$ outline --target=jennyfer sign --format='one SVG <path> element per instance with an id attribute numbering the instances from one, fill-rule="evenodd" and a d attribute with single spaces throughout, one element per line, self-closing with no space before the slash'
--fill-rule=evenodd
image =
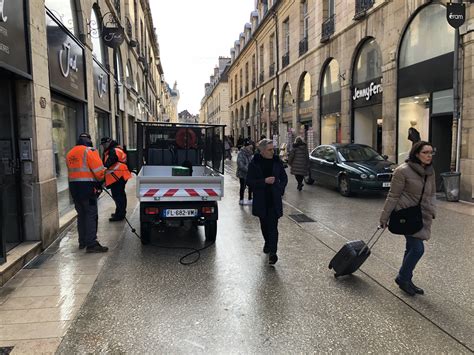
<path id="1" fill-rule="evenodd" d="M 24 2 L 20 0 L 0 0 L 0 66 L 19 73 L 28 75 L 29 71 L 26 43 L 26 37 L 24 13 Z"/>
<path id="2" fill-rule="evenodd" d="M 358 107 L 381 103 L 382 99 L 383 87 L 382 88 L 381 78 L 377 78 L 372 80 L 358 85 L 353 88 L 352 97 L 354 107 Z"/>

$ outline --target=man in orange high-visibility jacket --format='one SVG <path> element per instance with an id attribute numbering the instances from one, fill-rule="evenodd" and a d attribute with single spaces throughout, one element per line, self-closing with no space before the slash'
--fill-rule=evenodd
<path id="1" fill-rule="evenodd" d="M 108 248 L 100 244 L 97 240 L 98 216 L 97 200 L 101 190 L 102 181 L 104 180 L 105 168 L 98 152 L 92 146 L 91 136 L 87 133 L 82 133 L 79 137 L 77 143 L 68 153 L 66 157 L 66 162 L 68 170 L 69 189 L 77 212 L 77 223 L 79 238 L 79 249 L 86 248 L 86 252 L 90 253 L 107 252 Z"/>
<path id="2" fill-rule="evenodd" d="M 125 186 L 127 182 L 131 177 L 131 174 L 127 166 L 127 156 L 123 149 L 119 146 L 117 142 L 108 137 L 101 138 L 101 144 L 104 149 L 104 165 L 107 169 L 105 173 L 105 187 L 111 189 L 112 195 L 116 205 L 116 209 L 109 219 L 109 221 L 120 221 L 124 219 L 126 215 L 127 199 L 125 191 Z"/>

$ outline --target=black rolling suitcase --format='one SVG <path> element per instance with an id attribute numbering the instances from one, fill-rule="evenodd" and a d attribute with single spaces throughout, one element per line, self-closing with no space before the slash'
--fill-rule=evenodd
<path id="1" fill-rule="evenodd" d="M 361 240 L 351 241 L 347 242 L 332 259 L 329 265 L 329 269 L 334 269 L 336 278 L 340 276 L 352 274 L 354 272 L 359 269 L 359 268 L 371 254 L 371 250 L 385 230 L 380 227 L 379 226 L 367 243 Z M 371 246 L 369 247 L 370 243 L 380 230 L 381 231 Z"/>

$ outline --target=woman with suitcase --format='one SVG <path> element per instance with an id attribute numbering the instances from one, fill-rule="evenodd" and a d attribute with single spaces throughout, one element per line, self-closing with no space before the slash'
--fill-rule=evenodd
<path id="1" fill-rule="evenodd" d="M 421 258 L 424 252 L 424 241 L 429 239 L 431 235 L 431 224 L 436 214 L 435 203 L 434 205 L 436 191 L 435 174 L 432 164 L 432 160 L 434 153 L 431 143 L 424 141 L 420 141 L 413 145 L 408 158 L 405 163 L 401 164 L 394 172 L 391 183 L 391 187 L 384 205 L 380 218 L 380 223 L 381 227 L 391 226 L 395 221 L 392 222 L 393 216 L 392 212 L 395 211 L 399 212 L 405 209 L 412 209 L 419 206 L 421 210 L 421 214 L 422 226 L 420 230 L 409 235 L 405 234 L 406 244 L 406 248 L 402 264 L 395 281 L 404 292 L 411 296 L 418 294 L 424 294 L 423 289 L 419 288 L 412 282 L 413 272 L 418 262 Z"/>

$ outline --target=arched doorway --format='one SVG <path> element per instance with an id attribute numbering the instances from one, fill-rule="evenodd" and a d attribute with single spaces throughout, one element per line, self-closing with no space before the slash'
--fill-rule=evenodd
<path id="1" fill-rule="evenodd" d="M 303 135 L 304 139 L 307 144 L 308 149 L 314 148 L 313 129 L 313 106 L 311 98 L 312 97 L 311 86 L 311 77 L 308 72 L 304 72 L 301 77 L 298 89 L 298 115 L 297 119 L 299 123 L 300 127 L 300 134 Z"/>

